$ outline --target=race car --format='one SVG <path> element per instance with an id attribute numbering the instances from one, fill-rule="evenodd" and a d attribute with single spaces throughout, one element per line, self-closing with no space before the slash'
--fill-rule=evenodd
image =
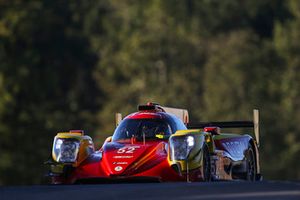
<path id="1" fill-rule="evenodd" d="M 208 181 L 242 179 L 250 181 L 261 180 L 261 173 L 259 161 L 259 115 L 258 110 L 254 110 L 254 121 L 208 122 L 190 123 L 188 111 L 184 109 L 165 107 L 155 103 L 149 103 L 138 106 L 138 111 L 123 118 L 120 114 L 116 114 L 116 128 L 113 135 L 107 138 L 101 148 L 95 149 L 92 139 L 81 130 L 72 130 L 68 132 L 59 132 L 54 139 L 51 159 L 46 163 L 50 165 L 49 176 L 52 184 L 63 184 L 86 183 L 106 181 L 157 181 L 161 182 L 168 181 Z M 222 133 L 221 128 L 253 128 L 256 139 L 247 134 Z"/>

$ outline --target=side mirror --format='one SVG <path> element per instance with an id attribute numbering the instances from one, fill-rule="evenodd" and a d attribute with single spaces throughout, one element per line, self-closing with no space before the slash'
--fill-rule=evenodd
<path id="1" fill-rule="evenodd" d="M 112 141 L 112 136 L 110 136 L 105 139 L 104 144 L 107 143 L 108 143 Z"/>
<path id="2" fill-rule="evenodd" d="M 171 136 L 170 135 L 166 135 L 162 132 L 155 135 L 155 137 L 159 139 L 167 139 Z"/>

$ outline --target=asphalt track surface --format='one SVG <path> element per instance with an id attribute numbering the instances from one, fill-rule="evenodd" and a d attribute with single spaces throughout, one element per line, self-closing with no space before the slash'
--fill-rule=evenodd
<path id="1" fill-rule="evenodd" d="M 258 200 L 262 199 L 283 200 L 300 200 L 300 182 L 265 181 L 259 182 L 247 182 L 236 181 L 232 182 L 189 183 L 133 183 L 111 184 L 75 185 L 54 185 L 20 186 L 10 186 L 0 187 L 0 200 L 18 200 L 22 199 L 35 200 L 58 200 L 62 199 L 83 200 L 95 200 L 110 199 L 114 200 L 125 199 L 152 199 L 192 200 L 213 199 L 227 199 Z"/>

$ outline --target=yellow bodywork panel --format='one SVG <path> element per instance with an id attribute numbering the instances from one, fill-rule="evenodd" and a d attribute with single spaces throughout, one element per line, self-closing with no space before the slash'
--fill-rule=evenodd
<path id="1" fill-rule="evenodd" d="M 52 156 L 53 160 L 57 162 L 57 158 L 54 152 L 54 148 L 55 142 L 58 138 L 63 139 L 75 139 L 79 141 L 79 146 L 77 158 L 76 162 L 72 163 L 72 166 L 76 167 L 83 161 L 88 157 L 88 155 L 94 152 L 94 145 L 90 136 L 84 135 L 80 133 L 72 133 L 66 132 L 62 132 L 60 133 L 59 133 L 55 136 L 53 145 Z M 61 167 L 58 166 L 59 169 L 56 170 L 60 170 Z M 64 165 L 63 162 L 62 165 Z"/>
<path id="2" fill-rule="evenodd" d="M 208 145 L 208 147 L 210 152 L 213 150 L 213 146 L 211 136 L 209 133 L 203 132 L 201 130 L 197 129 L 195 129 L 190 130 L 180 130 L 178 131 L 169 138 L 171 142 L 172 138 L 176 138 L 176 137 L 183 142 L 185 142 L 185 138 L 189 136 L 193 136 L 194 140 L 194 145 L 190 151 L 186 159 L 180 160 L 172 160 L 172 155 L 169 156 L 169 161 L 170 165 L 175 164 L 179 164 L 181 168 L 181 171 L 186 171 L 188 166 L 189 171 L 190 170 L 197 169 L 201 167 L 202 165 L 202 159 L 203 155 L 202 148 L 204 144 Z M 172 154 L 172 151 L 175 151 L 180 149 L 171 149 L 171 144 L 170 147 L 170 154 Z"/>

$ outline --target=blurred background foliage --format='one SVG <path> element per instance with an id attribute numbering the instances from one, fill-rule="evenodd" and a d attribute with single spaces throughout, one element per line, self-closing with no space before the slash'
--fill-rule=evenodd
<path id="1" fill-rule="evenodd" d="M 50 155 L 53 138 L 58 131 L 73 129 L 83 129 L 94 138 L 94 142 L 100 147 L 104 139 L 113 133 L 114 125 L 114 113 L 121 112 L 125 115 L 135 111 L 137 104 L 153 101 L 164 105 L 189 109 L 192 121 L 227 120 L 250 119 L 253 108 L 259 108 L 261 112 L 261 161 L 264 177 L 268 179 L 300 179 L 300 52 L 300 1 L 294 0 L 283 1 L 279 0 L 245 0 L 241 1 L 231 0 L 222 1 L 214 0 L 121 0 L 69 0 L 61 1 L 39 0 L 26 1 L 18 0 L 0 0 L 0 185 L 15 184 L 37 184 L 42 182 L 44 170 L 43 163 Z"/>

